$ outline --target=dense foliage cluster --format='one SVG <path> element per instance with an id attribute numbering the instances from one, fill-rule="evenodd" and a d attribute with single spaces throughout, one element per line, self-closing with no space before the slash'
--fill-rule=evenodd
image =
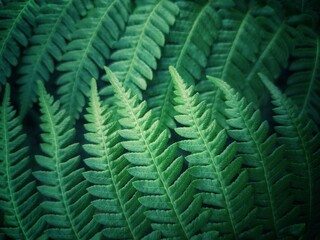
<path id="1" fill-rule="evenodd" d="M 318 19 L 320 8 L 317 0 L 248 1 L 244 0 L 57 0 L 0 0 L 0 239 L 269 239 L 320 239 L 320 32 Z"/>

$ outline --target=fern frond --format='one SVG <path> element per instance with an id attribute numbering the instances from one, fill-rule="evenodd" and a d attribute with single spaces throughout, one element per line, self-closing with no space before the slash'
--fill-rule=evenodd
<path id="1" fill-rule="evenodd" d="M 116 50 L 111 57 L 112 62 L 109 67 L 123 83 L 127 87 L 131 88 L 134 93 L 139 95 L 140 99 L 142 97 L 141 90 L 145 90 L 147 87 L 147 81 L 153 79 L 153 71 L 157 69 L 157 61 L 161 56 L 161 49 L 164 45 L 166 40 L 166 34 L 170 31 L 170 26 L 175 23 L 175 17 L 178 13 L 178 7 L 173 3 L 167 0 L 161 0 L 157 1 L 151 0 L 138 5 L 130 16 L 129 18 L 128 25 L 124 34 L 121 38 L 115 45 Z M 100 92 L 104 94 L 110 92 L 112 86 L 108 86 Z"/>
<path id="2" fill-rule="evenodd" d="M 259 235 L 261 230 L 261 226 L 255 226 L 255 218 L 258 210 L 254 207 L 253 190 L 252 186 L 248 182 L 248 175 L 247 171 L 241 168 L 242 162 L 242 158 L 235 158 L 236 148 L 235 142 L 226 147 L 227 134 L 225 130 L 220 130 L 216 123 L 212 118 L 211 109 L 206 107 L 206 102 L 200 102 L 199 95 L 195 94 L 192 85 L 188 88 L 175 69 L 171 67 L 170 69 L 175 89 L 175 108 L 178 113 L 175 118 L 182 126 L 175 129 L 176 132 L 185 139 L 179 142 L 180 148 L 191 153 L 185 158 L 189 163 L 190 170 L 196 179 L 195 185 L 199 192 L 205 204 L 213 209 L 211 219 L 210 227 L 220 233 L 222 237 L 233 239 L 250 237 Z M 238 204 L 247 206 L 239 209 Z"/>
<path id="3" fill-rule="evenodd" d="M 39 194 L 36 188 L 36 183 L 32 176 L 30 165 L 30 159 L 28 155 L 28 147 L 25 146 L 26 136 L 23 132 L 20 118 L 15 116 L 16 112 L 11 105 L 10 100 L 10 88 L 8 84 L 5 89 L 4 96 L 0 111 L 0 207 L 1 217 L 0 232 L 13 239 L 35 239 L 39 237 L 44 229 L 44 221 L 42 217 L 42 212 L 39 206 Z"/>
<path id="4" fill-rule="evenodd" d="M 33 0 L 19 0 L 17 1 L 12 1 L 8 3 L 2 8 L 0 10 L 0 91 L 1 89 L 1 85 L 6 83 L 7 79 L 11 76 L 12 72 L 12 66 L 16 66 L 18 63 L 18 59 L 20 55 L 20 46 L 27 46 L 28 40 L 31 35 L 35 17 L 39 9 L 38 4 Z"/>
<path id="5" fill-rule="evenodd" d="M 112 72 L 106 68 L 106 71 L 110 81 L 115 90 L 117 101 L 118 112 L 121 118 L 119 121 L 123 129 L 119 131 L 120 135 L 126 140 L 121 143 L 128 152 L 124 156 L 133 165 L 127 171 L 134 176 L 133 186 L 144 195 L 138 199 L 148 210 L 144 214 L 150 219 L 152 228 L 157 231 L 161 231 L 163 237 L 168 238 L 173 238 L 177 237 L 187 239 L 198 238 L 202 236 L 200 230 L 205 224 L 210 216 L 210 211 L 201 209 L 202 200 L 199 196 L 194 198 L 195 190 L 192 184 L 192 179 L 188 172 L 182 170 L 183 164 L 183 157 L 176 157 L 177 144 L 168 145 L 169 135 L 167 129 L 163 130 L 158 121 L 153 121 L 152 112 L 147 110 L 147 106 L 145 101 L 140 103 L 137 96 L 132 94 L 131 90 L 126 89 Z M 214 231 L 203 233 L 203 235 L 211 239 L 218 234 Z"/>
<path id="6" fill-rule="evenodd" d="M 261 44 L 260 29 L 252 14 L 256 7 L 250 5 L 246 11 L 240 11 L 233 8 L 220 11 L 220 13 L 222 20 L 222 25 L 219 31 L 217 40 L 213 46 L 211 55 L 210 55 L 206 69 L 206 75 L 216 77 L 224 80 L 230 84 L 234 88 L 239 89 L 241 84 L 240 79 L 243 79 L 245 75 L 250 69 L 251 64 L 256 61 L 260 43 Z"/>
<path id="7" fill-rule="evenodd" d="M 238 143 L 238 154 L 243 157 L 244 165 L 248 168 L 249 174 L 249 180 L 253 185 L 255 192 L 255 202 L 259 209 L 258 221 L 262 223 L 264 227 L 263 236 L 269 239 L 278 238 L 294 233 L 287 232 L 295 219 L 299 213 L 298 208 L 292 207 L 294 198 L 290 191 L 291 175 L 287 170 L 288 166 L 287 160 L 284 156 L 284 146 L 276 146 L 277 137 L 275 134 L 269 135 L 269 124 L 265 121 L 261 121 L 261 114 L 259 110 L 255 110 L 252 103 L 247 103 L 244 97 L 243 97 L 225 82 L 217 78 L 209 77 L 209 80 L 214 82 L 221 90 L 226 98 L 226 115 L 226 120 L 230 127 L 227 134 Z"/>
<path id="8" fill-rule="evenodd" d="M 77 153 L 79 144 L 73 143 L 75 133 L 75 129 L 71 128 L 70 118 L 66 116 L 66 112 L 60 109 L 60 101 L 54 102 L 53 97 L 46 93 L 45 89 L 42 82 L 38 81 L 39 100 L 41 115 L 42 142 L 41 147 L 43 154 L 36 156 L 36 161 L 42 169 L 38 171 L 34 172 L 34 176 L 43 184 L 38 187 L 39 192 L 46 198 L 41 204 L 45 212 L 45 218 L 50 227 L 46 231 L 49 237 L 55 239 L 88 239 L 92 237 L 96 230 L 96 224 L 93 220 L 93 207 L 90 203 L 90 196 L 86 189 L 89 183 L 81 176 L 85 169 L 79 168 L 80 158 Z"/>
<path id="9" fill-rule="evenodd" d="M 99 72 L 105 64 L 106 59 L 110 57 L 110 49 L 120 36 L 120 34 L 124 28 L 130 11 L 130 0 L 111 0 L 107 1 L 99 0 L 91 11 L 89 11 L 88 16 L 81 21 L 77 26 L 77 30 L 72 35 L 72 40 L 68 45 L 65 53 L 62 58 L 62 62 L 56 69 L 64 73 L 56 80 L 59 87 L 58 92 L 62 103 L 73 120 L 78 119 L 80 113 L 85 104 L 85 97 L 90 93 L 90 78 L 99 78 Z"/>
<path id="10" fill-rule="evenodd" d="M 38 15 L 36 19 L 37 26 L 35 27 L 33 35 L 30 39 L 28 48 L 23 53 L 20 65 L 17 72 L 21 75 L 17 82 L 21 85 L 19 90 L 20 94 L 20 113 L 23 117 L 31 107 L 33 103 L 37 100 L 37 88 L 36 81 L 39 80 L 45 82 L 49 80 L 55 68 L 55 61 L 60 61 L 66 48 L 66 40 L 70 40 L 70 34 L 74 31 L 76 23 L 80 20 L 80 16 L 85 14 L 86 12 L 91 6 L 90 1 L 75 0 L 71 1 L 67 0 L 61 0 L 54 3 L 47 4 L 41 7 Z"/>
<path id="11" fill-rule="evenodd" d="M 85 172 L 83 176 L 93 185 L 88 188 L 88 192 L 96 198 L 92 203 L 95 207 L 97 211 L 94 216 L 97 222 L 105 226 L 103 232 L 108 239 L 141 239 L 149 233 L 151 229 L 150 224 L 145 217 L 143 212 L 146 209 L 137 201 L 141 194 L 135 190 L 132 184 L 133 178 L 128 172 L 129 163 L 123 156 L 123 148 L 120 143 L 121 139 L 117 132 L 119 129 L 118 123 L 113 118 L 113 112 L 101 103 L 97 91 L 97 87 L 94 79 L 91 84 L 91 89 L 89 105 L 87 109 L 88 114 L 84 115 L 88 122 L 85 126 L 87 131 L 85 137 L 89 143 L 83 146 L 90 157 L 84 161 L 92 170 Z"/>
<path id="12" fill-rule="evenodd" d="M 293 53 L 295 59 L 290 66 L 290 70 L 294 72 L 292 74 L 288 79 L 288 86 L 286 90 L 286 94 L 295 102 L 302 112 L 306 112 L 319 126 L 320 124 L 320 115 L 319 111 L 320 107 L 320 36 L 316 34 L 309 28 L 300 26 L 299 31 L 304 34 L 298 45 Z"/>
<path id="13" fill-rule="evenodd" d="M 278 88 L 264 75 L 260 75 L 263 82 L 270 91 L 273 101 L 274 108 L 273 110 L 275 114 L 274 119 L 278 125 L 275 128 L 280 136 L 279 141 L 286 146 L 286 154 L 290 162 L 290 169 L 294 176 L 292 185 L 293 187 L 297 203 L 302 205 L 302 214 L 306 222 L 309 233 L 317 231 L 319 235 L 319 228 L 315 227 L 315 223 L 319 225 L 320 213 L 320 193 L 318 188 L 320 183 L 320 135 L 315 126 L 314 122 L 307 117 L 305 112 L 301 112 L 296 106 L 291 99 L 287 98 L 286 95 L 282 94 Z"/>
<path id="14" fill-rule="evenodd" d="M 262 42 L 259 48 L 259 54 L 256 60 L 252 65 L 250 71 L 246 74 L 244 82 L 241 87 L 240 91 L 245 95 L 247 99 L 255 101 L 257 106 L 262 104 L 267 101 L 263 98 L 267 95 L 261 94 L 264 90 L 264 87 L 260 80 L 258 73 L 262 73 L 266 75 L 274 81 L 278 79 L 283 69 L 287 67 L 289 58 L 295 45 L 295 40 L 294 38 L 296 33 L 295 29 L 290 26 L 282 13 L 273 8 L 267 6 L 260 9 L 259 15 L 255 18 L 261 27 Z M 261 13 L 262 10 L 266 13 Z"/>
<path id="15" fill-rule="evenodd" d="M 172 128 L 176 127 L 173 118 L 174 112 L 172 95 L 173 87 L 172 82 L 168 71 L 169 65 L 174 66 L 189 83 L 193 83 L 198 80 L 201 76 L 202 69 L 206 66 L 208 56 L 219 26 L 219 19 L 215 8 L 224 4 L 230 6 L 228 1 L 221 2 L 211 1 L 202 6 L 196 3 L 191 2 L 177 1 L 180 11 L 179 16 L 168 38 L 168 42 L 163 50 L 163 55 L 160 61 L 158 69 L 156 73 L 152 84 L 146 93 L 151 97 L 148 101 L 150 108 L 154 109 L 155 115 L 160 119 L 160 124 Z"/>

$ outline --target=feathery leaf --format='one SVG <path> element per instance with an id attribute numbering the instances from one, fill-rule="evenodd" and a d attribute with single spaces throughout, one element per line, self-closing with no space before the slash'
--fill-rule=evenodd
<path id="1" fill-rule="evenodd" d="M 120 144 L 120 136 L 116 133 L 119 128 L 118 123 L 113 120 L 113 112 L 107 109 L 109 108 L 102 104 L 97 92 L 96 80 L 92 80 L 89 106 L 87 109 L 88 114 L 84 115 L 88 122 L 85 126 L 87 131 L 85 137 L 89 143 L 83 146 L 86 152 L 91 156 L 84 161 L 92 170 L 83 173 L 85 177 L 91 184 L 87 191 L 97 199 L 92 202 L 97 211 L 94 216 L 97 221 L 106 227 L 102 231 L 108 239 L 142 239 L 150 230 L 150 224 L 145 217 L 143 213 L 146 209 L 137 201 L 141 194 L 135 190 L 132 184 L 133 178 L 128 172 L 129 163 L 123 156 L 123 148 Z"/>
<path id="2" fill-rule="evenodd" d="M 161 0 L 157 1 L 151 0 L 137 6 L 132 15 L 130 15 L 127 27 L 125 33 L 115 45 L 116 50 L 111 57 L 112 62 L 109 67 L 116 74 L 117 78 L 121 80 L 125 86 L 130 87 L 141 99 L 141 90 L 145 90 L 147 87 L 147 80 L 153 80 L 153 71 L 157 69 L 157 61 L 161 56 L 161 49 L 164 45 L 166 40 L 166 35 L 175 21 L 175 17 L 178 13 L 178 9 L 175 4 L 167 0 Z M 111 90 L 109 85 L 101 93 L 107 93 Z"/>
<path id="3" fill-rule="evenodd" d="M 302 32 L 303 36 L 298 45 L 293 53 L 294 60 L 290 66 L 290 70 L 294 72 L 292 74 L 288 79 L 288 86 L 286 90 L 286 94 L 295 102 L 302 112 L 306 112 L 319 126 L 320 124 L 320 115 L 319 111 L 320 107 L 320 34 L 316 35 L 310 28 L 300 26 L 299 30 Z"/>
<path id="4" fill-rule="evenodd" d="M 315 224 L 319 226 L 320 212 L 320 193 L 318 189 L 320 182 L 320 135 L 315 126 L 314 122 L 306 116 L 306 112 L 301 112 L 293 102 L 293 101 L 280 92 L 280 90 L 264 75 L 260 74 L 262 81 L 269 90 L 273 100 L 274 109 L 273 110 L 275 114 L 274 119 L 278 125 L 275 128 L 280 136 L 279 141 L 286 146 L 286 154 L 290 162 L 290 169 L 294 176 L 292 181 L 297 204 L 302 205 L 302 214 L 306 223 L 309 235 L 306 236 L 312 239 L 316 231 L 319 235 L 319 228 L 317 228 Z"/>
<path id="5" fill-rule="evenodd" d="M 20 53 L 20 46 L 27 46 L 30 37 L 32 33 L 32 28 L 34 24 L 34 20 L 39 8 L 38 4 L 33 0 L 18 0 L 16 1 L 12 1 L 7 4 L 2 8 L 0 8 L 0 91 L 1 89 L 1 85 L 5 83 L 8 77 L 10 77 L 12 73 L 12 66 L 17 66 Z"/>
<path id="6" fill-rule="evenodd" d="M 207 221 L 211 212 L 207 210 L 202 210 L 201 205 L 202 201 L 200 196 L 194 198 L 195 190 L 192 184 L 192 179 L 188 171 L 182 171 L 183 161 L 183 157 L 176 157 L 177 144 L 168 145 L 169 135 L 167 129 L 163 130 L 158 121 L 153 121 L 152 112 L 147 110 L 147 106 L 145 101 L 140 103 L 137 96 L 132 94 L 131 90 L 126 89 L 112 72 L 106 68 L 106 71 L 110 81 L 115 90 L 117 101 L 118 112 L 121 117 L 119 121 L 123 129 L 119 133 L 126 140 L 121 143 L 128 152 L 125 156 L 132 165 L 127 171 L 134 176 L 133 186 L 144 195 L 138 199 L 148 209 L 144 214 L 150 219 L 152 228 L 157 231 L 161 231 L 163 237 L 170 238 L 178 237 L 187 239 L 200 238 L 202 234 L 200 230 Z M 214 230 L 206 233 L 212 238 L 218 234 Z"/>
<path id="7" fill-rule="evenodd" d="M 66 48 L 66 40 L 70 40 L 70 34 L 75 30 L 75 25 L 80 19 L 81 15 L 84 15 L 90 7 L 92 7 L 89 1 L 76 0 L 60 0 L 53 3 L 47 4 L 41 7 L 38 15 L 36 19 L 36 26 L 33 34 L 29 41 L 29 45 L 25 51 L 24 50 L 18 72 L 21 76 L 17 81 L 19 85 L 21 85 L 19 90 L 20 94 L 21 115 L 24 116 L 31 107 L 33 103 L 37 100 L 37 88 L 36 81 L 40 80 L 44 82 L 49 80 L 55 68 L 55 61 L 60 61 Z"/>
<path id="8" fill-rule="evenodd" d="M 214 82 L 221 90 L 226 98 L 226 102 L 227 107 L 226 112 L 226 120 L 230 127 L 227 134 L 238 143 L 238 154 L 243 157 L 244 165 L 248 168 L 249 176 L 249 180 L 255 188 L 255 202 L 259 209 L 258 221 L 262 223 L 264 228 L 263 237 L 268 239 L 284 237 L 291 233 L 284 229 L 292 224 L 299 213 L 297 208 L 293 206 L 293 196 L 290 191 L 291 175 L 287 170 L 288 163 L 284 155 L 284 146 L 276 146 L 277 137 L 275 134 L 269 135 L 269 124 L 265 121 L 261 121 L 261 114 L 259 110 L 255 110 L 252 103 L 247 103 L 245 99 L 225 82 L 219 79 L 211 77 L 209 80 Z"/>
<path id="9" fill-rule="evenodd" d="M 62 58 L 62 62 L 56 69 L 64 73 L 56 80 L 59 87 L 57 91 L 60 96 L 61 102 L 67 110 L 71 117 L 72 121 L 78 118 L 85 104 L 85 97 L 90 93 L 90 80 L 93 76 L 96 80 L 99 76 L 99 72 L 105 64 L 106 59 L 110 57 L 110 49 L 120 36 L 120 34 L 124 28 L 130 12 L 130 0 L 110 0 L 106 1 L 102 0 L 98 0 L 95 7 L 89 12 L 87 17 L 80 21 L 77 26 L 77 30 L 72 34 L 72 41 L 67 45 L 66 52 Z"/>
<path id="10" fill-rule="evenodd" d="M 242 158 L 235 158 L 236 148 L 235 142 L 227 146 L 226 143 L 227 136 L 225 130 L 220 130 L 216 123 L 212 118 L 211 109 L 206 107 L 206 102 L 200 102 L 199 95 L 195 94 L 192 85 L 188 88 L 175 69 L 171 66 L 170 70 L 175 88 L 175 108 L 178 113 L 175 118 L 182 126 L 175 129 L 178 134 L 185 138 L 179 144 L 180 148 L 191 153 L 185 158 L 189 163 L 191 173 L 197 180 L 195 184 L 206 205 L 213 209 L 209 227 L 218 231 L 222 237 L 235 239 L 258 235 L 261 230 L 261 226 L 255 226 L 255 218 L 257 214 L 257 210 L 253 204 L 253 188 L 248 183 L 248 175 L 247 171 L 241 168 L 242 162 Z M 240 210 L 238 204 L 247 206 Z"/>
<path id="11" fill-rule="evenodd" d="M 35 156 L 37 162 L 42 169 L 34 172 L 34 176 L 43 184 L 38 187 L 39 192 L 46 198 L 41 204 L 45 212 L 45 218 L 50 226 L 46 231 L 49 237 L 55 239 L 87 239 L 92 237 L 96 231 L 97 225 L 92 219 L 93 211 L 93 207 L 90 203 L 90 195 L 86 190 L 88 183 L 82 176 L 84 169 L 79 167 L 80 159 L 78 155 L 78 144 L 73 143 L 75 133 L 75 129 L 71 128 L 70 118 L 66 116 L 66 112 L 60 109 L 60 101 L 54 101 L 53 97 L 46 93 L 45 89 L 42 82 L 38 81 L 39 102 L 42 115 L 41 116 L 42 141 L 41 148 L 43 154 Z"/>
<path id="12" fill-rule="evenodd" d="M 26 136 L 23 132 L 20 118 L 15 116 L 16 112 L 11 105 L 10 100 L 10 86 L 6 85 L 4 96 L 0 111 L 0 198 L 0 211 L 3 218 L 3 222 L 1 222 L 0 231 L 4 233 L 9 237 L 13 239 L 37 239 L 43 232 L 45 222 L 42 217 L 42 212 L 39 206 L 39 194 L 36 188 L 36 183 L 32 176 L 30 165 L 30 160 L 28 154 L 28 149 L 25 145 Z"/>

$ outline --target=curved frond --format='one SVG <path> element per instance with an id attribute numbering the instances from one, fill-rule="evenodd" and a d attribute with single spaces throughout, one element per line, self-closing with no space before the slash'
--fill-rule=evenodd
<path id="1" fill-rule="evenodd" d="M 19 0 L 15 1 L 11 1 L 2 8 L 0 8 L 0 91 L 1 89 L 1 85 L 5 83 L 12 73 L 11 69 L 18 64 L 18 59 L 20 55 L 20 46 L 27 46 L 28 42 L 28 39 L 31 35 L 35 17 L 39 9 L 38 4 L 33 0 Z"/>
<path id="2" fill-rule="evenodd" d="M 220 12 L 222 23 L 221 27 L 218 33 L 218 38 L 214 45 L 213 43 L 212 53 L 209 57 L 206 69 L 206 75 L 216 77 L 224 80 L 230 84 L 234 88 L 239 89 L 242 82 L 241 80 L 250 69 L 251 65 L 256 61 L 260 43 L 261 44 L 260 29 L 253 15 L 256 6 L 246 6 L 248 9 L 244 12 L 239 10 L 235 10 L 234 8 L 225 10 Z"/>
<path id="3" fill-rule="evenodd" d="M 182 126 L 175 129 L 178 134 L 184 138 L 179 144 L 180 148 L 190 153 L 186 158 L 189 164 L 191 174 L 196 178 L 195 185 L 199 191 L 204 203 L 212 209 L 211 223 L 209 227 L 219 232 L 222 237 L 230 239 L 242 238 L 246 238 L 258 235 L 261 230 L 261 226 L 255 226 L 257 210 L 254 206 L 253 191 L 252 187 L 248 182 L 248 172 L 241 167 L 242 163 L 242 158 L 235 158 L 236 148 L 236 144 L 233 143 L 227 146 L 226 142 L 227 136 L 225 130 L 220 130 L 216 123 L 212 118 L 211 109 L 206 107 L 206 102 L 200 102 L 199 95 L 195 94 L 192 85 L 188 88 L 177 72 L 174 68 L 170 68 L 175 90 L 175 108 L 178 113 L 175 118 Z M 247 206 L 240 209 L 238 204 Z"/>
<path id="4" fill-rule="evenodd" d="M 147 87 L 147 81 L 153 79 L 153 71 L 157 69 L 157 61 L 161 56 L 161 49 L 164 45 L 166 41 L 166 34 L 169 33 L 170 28 L 175 22 L 175 17 L 178 13 L 178 7 L 173 3 L 167 0 L 161 0 L 157 1 L 151 0 L 137 6 L 129 18 L 125 33 L 115 45 L 116 50 L 111 57 L 112 62 L 109 67 L 123 83 L 127 87 L 131 88 L 134 93 L 139 95 L 140 99 L 142 97 L 141 90 L 145 90 Z M 102 90 L 102 93 L 107 92 L 110 86 L 108 86 Z"/>
<path id="5" fill-rule="evenodd" d="M 78 119 L 80 113 L 85 104 L 85 97 L 89 95 L 90 91 L 90 80 L 93 76 L 96 80 L 99 76 L 99 72 L 105 64 L 106 59 L 110 58 L 110 49 L 114 43 L 118 40 L 128 18 L 131 6 L 130 0 L 108 0 L 110 1 L 99 0 L 93 9 L 89 11 L 88 16 L 78 23 L 77 29 L 71 36 L 72 41 L 68 45 L 65 53 L 62 58 L 62 62 L 57 68 L 62 74 L 57 81 L 59 87 L 58 92 L 62 103 L 73 120 Z"/>
<path id="6" fill-rule="evenodd" d="M 247 103 L 245 99 L 225 82 L 217 78 L 209 77 L 209 80 L 214 82 L 220 89 L 223 93 L 226 99 L 226 120 L 230 127 L 227 132 L 229 136 L 237 142 L 238 146 L 238 154 L 243 157 L 243 163 L 248 169 L 249 175 L 249 179 L 255 190 L 255 202 L 258 207 L 259 211 L 258 221 L 262 223 L 264 228 L 263 236 L 268 239 L 279 238 L 291 234 L 290 228 L 285 229 L 292 224 L 299 213 L 297 208 L 293 207 L 293 196 L 290 191 L 291 175 L 287 170 L 288 163 L 284 155 L 284 146 L 277 147 L 277 137 L 275 134 L 269 135 L 269 126 L 267 122 L 261 120 L 261 114 L 259 110 L 255 110 L 252 103 Z"/>
<path id="7" fill-rule="evenodd" d="M 0 207 L 1 217 L 0 232 L 4 233 L 8 237 L 12 239 L 37 239 L 43 232 L 45 222 L 42 217 L 42 212 L 39 206 L 39 194 L 36 188 L 36 183 L 32 176 L 30 165 L 30 160 L 28 154 L 28 147 L 25 146 L 26 136 L 23 132 L 21 123 L 19 117 L 16 117 L 16 112 L 11 105 L 10 100 L 10 88 L 8 84 L 5 89 L 3 101 L 0 110 Z"/>
<path id="8" fill-rule="evenodd" d="M 133 186 L 144 195 L 138 199 L 147 209 L 145 212 L 146 217 L 150 219 L 152 228 L 157 231 L 161 231 L 163 237 L 168 238 L 172 238 L 177 237 L 187 239 L 197 238 L 201 237 L 201 229 L 205 224 L 212 213 L 208 210 L 201 209 L 202 201 L 200 195 L 194 198 L 195 190 L 192 184 L 192 179 L 188 171 L 183 171 L 183 157 L 176 157 L 177 144 L 168 145 L 169 135 L 168 131 L 160 126 L 158 121 L 153 121 L 152 112 L 147 110 L 147 106 L 145 101 L 140 103 L 137 96 L 132 94 L 131 90 L 126 89 L 112 72 L 106 68 L 107 74 L 116 94 L 118 111 L 121 118 L 119 121 L 122 127 L 119 133 L 126 140 L 121 143 L 128 152 L 124 156 L 133 165 L 127 170 L 134 178 Z M 211 239 L 218 234 L 214 231 L 203 233 L 203 235 Z"/>
<path id="9" fill-rule="evenodd" d="M 288 86 L 286 90 L 286 94 L 295 102 L 302 112 L 306 112 L 319 126 L 320 124 L 320 115 L 319 111 L 320 107 L 320 36 L 315 34 L 311 29 L 304 27 L 299 27 L 301 33 L 302 31 L 303 36 L 293 53 L 294 60 L 290 66 L 290 70 L 294 72 L 292 74 L 288 79 Z"/>
<path id="10" fill-rule="evenodd" d="M 44 82 L 48 81 L 55 68 L 55 61 L 60 61 L 66 48 L 66 40 L 70 38 L 71 33 L 74 31 L 76 23 L 80 20 L 80 16 L 85 14 L 91 6 L 90 1 L 74 0 L 60 0 L 53 3 L 47 4 L 41 7 L 36 19 L 36 26 L 33 34 L 29 41 L 29 45 L 25 51 L 24 50 L 18 72 L 21 76 L 17 81 L 20 86 L 20 112 L 23 117 L 31 107 L 33 103 L 37 100 L 37 88 L 36 81 L 40 80 Z"/>
<path id="11" fill-rule="evenodd" d="M 316 231 L 319 235 L 319 230 L 315 224 L 320 224 L 320 193 L 318 188 L 320 185 L 320 135 L 315 126 L 314 122 L 307 117 L 305 112 L 301 112 L 296 106 L 293 101 L 280 92 L 280 90 L 263 75 L 260 76 L 263 82 L 270 91 L 273 101 L 274 108 L 273 110 L 275 114 L 274 119 L 278 125 L 275 128 L 280 136 L 279 141 L 286 146 L 286 154 L 290 162 L 290 169 L 294 176 L 292 182 L 297 204 L 302 206 L 302 215 L 306 221 L 307 227 L 312 236 Z M 307 236 L 312 239 L 311 235 Z"/>
<path id="12" fill-rule="evenodd" d="M 39 102 L 41 114 L 42 143 L 41 145 L 42 155 L 36 155 L 36 161 L 42 169 L 34 172 L 34 176 L 43 184 L 37 188 L 46 199 L 40 204 L 45 211 L 45 219 L 49 225 L 46 232 L 51 239 L 88 239 L 92 237 L 96 230 L 97 225 L 93 220 L 93 207 L 90 203 L 90 196 L 86 189 L 89 183 L 81 176 L 85 169 L 79 168 L 80 158 L 77 153 L 79 144 L 73 143 L 75 133 L 75 129 L 71 128 L 70 118 L 66 116 L 66 112 L 60 109 L 60 101 L 54 102 L 53 97 L 46 93 L 45 89 L 42 82 L 38 81 Z"/>
<path id="13" fill-rule="evenodd" d="M 151 229 L 150 224 L 145 217 L 143 213 L 145 209 L 137 199 L 142 196 L 132 185 L 133 180 L 132 176 L 128 173 L 129 162 L 123 156 L 123 148 L 120 143 L 121 139 L 117 132 L 119 129 L 118 123 L 113 118 L 113 112 L 108 110 L 107 106 L 102 105 L 97 92 L 97 88 L 95 80 L 93 80 L 91 86 L 90 100 L 85 117 L 88 122 L 85 126 L 87 131 L 85 137 L 89 143 L 83 146 L 90 157 L 84 161 L 92 170 L 85 172 L 84 176 L 92 185 L 86 190 L 97 199 L 92 202 L 96 209 L 94 217 L 96 221 L 104 225 L 103 233 L 109 239 L 141 239 L 149 233 Z"/>
<path id="14" fill-rule="evenodd" d="M 258 73 L 262 73 L 266 75 L 274 81 L 278 79 L 283 69 L 287 67 L 290 56 L 295 45 L 295 41 L 294 38 L 296 33 L 295 29 L 288 24 L 282 12 L 277 11 L 276 7 L 272 9 L 269 5 L 260 9 L 259 14 L 255 19 L 260 25 L 262 40 L 259 50 L 259 54 L 256 60 L 252 65 L 250 70 L 246 73 L 244 82 L 241 87 L 240 91 L 245 95 L 248 100 L 253 100 L 257 106 L 258 106 L 266 102 L 265 94 L 260 94 L 264 92 L 264 87 L 260 80 Z M 262 15 L 261 11 L 265 11 Z"/>
<path id="15" fill-rule="evenodd" d="M 160 124 L 172 128 L 176 127 L 173 118 L 174 112 L 172 95 L 173 87 L 168 69 L 170 65 L 175 67 L 181 74 L 188 83 L 193 83 L 201 77 L 203 68 L 206 66 L 209 53 L 217 33 L 217 29 L 219 26 L 219 20 L 215 7 L 231 4 L 227 1 L 221 2 L 210 1 L 202 6 L 196 3 L 191 2 L 177 1 L 180 11 L 180 13 L 173 28 L 166 44 L 163 50 L 163 54 L 159 63 L 159 67 L 154 77 L 153 82 L 147 93 L 150 97 L 148 101 L 150 108 L 154 109 L 155 115 L 159 118 Z"/>

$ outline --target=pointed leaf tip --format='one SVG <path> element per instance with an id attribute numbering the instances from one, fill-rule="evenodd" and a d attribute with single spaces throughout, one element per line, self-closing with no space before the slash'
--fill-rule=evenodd
<path id="1" fill-rule="evenodd" d="M 232 87 L 227 83 L 221 79 L 211 76 L 207 76 L 207 79 L 214 83 L 225 95 L 232 95 Z"/>

